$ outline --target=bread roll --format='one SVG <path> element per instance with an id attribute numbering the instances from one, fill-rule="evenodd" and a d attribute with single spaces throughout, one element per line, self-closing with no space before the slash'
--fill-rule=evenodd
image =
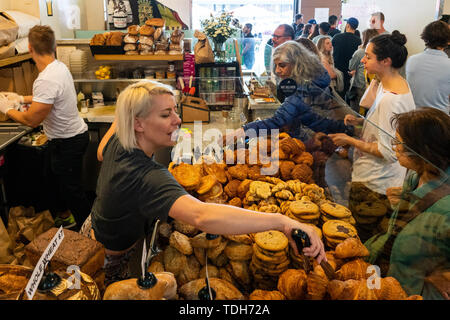
<path id="1" fill-rule="evenodd" d="M 165 23 L 165 20 L 161 18 L 150 18 L 145 21 L 145 25 L 149 26 L 160 27 L 164 27 Z"/>

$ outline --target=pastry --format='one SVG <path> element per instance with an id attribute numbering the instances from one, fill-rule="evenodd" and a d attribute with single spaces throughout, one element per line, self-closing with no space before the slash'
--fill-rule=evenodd
<path id="1" fill-rule="evenodd" d="M 286 181 L 291 179 L 291 175 L 293 170 L 295 166 L 295 163 L 291 161 L 283 161 L 285 160 L 279 162 L 279 168 L 282 179 Z"/>
<path id="2" fill-rule="evenodd" d="M 338 258 L 342 259 L 360 257 L 364 257 L 369 256 L 369 252 L 367 248 L 366 248 L 358 238 L 348 238 L 336 246 L 335 251 L 335 256 Z"/>
<path id="3" fill-rule="evenodd" d="M 169 244 L 180 252 L 185 255 L 190 255 L 193 253 L 193 249 L 188 237 L 185 235 L 177 231 L 174 231 L 171 235 L 169 239 Z"/>
<path id="4" fill-rule="evenodd" d="M 178 283 L 180 287 L 186 283 L 199 278 L 201 266 L 200 264 L 194 255 L 190 255 L 192 256 L 187 257 L 187 264 L 180 273 L 177 279 Z"/>
<path id="5" fill-rule="evenodd" d="M 124 36 L 124 43 L 129 44 L 137 44 L 139 39 L 140 38 L 136 35 L 132 35 L 128 34 Z"/>
<path id="6" fill-rule="evenodd" d="M 316 272 L 312 272 L 307 275 L 306 282 L 306 286 L 307 290 L 306 297 L 309 300 L 322 300 L 325 298 L 329 281 L 327 277 L 324 274 L 323 276 L 315 273 Z"/>
<path id="7" fill-rule="evenodd" d="M 357 259 L 346 263 L 336 272 L 337 279 L 344 281 L 347 280 L 351 279 L 358 280 L 363 279 L 367 279 L 370 274 L 367 273 L 367 269 L 370 265 L 370 264 L 361 259 Z"/>
<path id="8" fill-rule="evenodd" d="M 146 25 L 142 25 L 139 30 L 139 34 L 142 36 L 146 36 L 150 37 L 151 36 L 155 33 L 155 28 L 152 26 Z"/>
<path id="9" fill-rule="evenodd" d="M 132 25 L 127 28 L 127 31 L 129 35 L 134 35 L 134 36 L 138 35 L 140 28 L 140 26 L 138 25 Z"/>
<path id="10" fill-rule="evenodd" d="M 272 185 L 266 182 L 260 181 L 251 181 L 249 189 L 249 193 L 258 197 L 262 199 L 266 199 L 270 197 L 272 194 L 271 187 Z"/>
<path id="11" fill-rule="evenodd" d="M 250 236 L 246 234 L 241 234 L 243 235 L 223 235 L 223 237 L 229 240 L 240 243 L 247 244 L 253 244 L 253 242 L 250 237 Z"/>
<path id="12" fill-rule="evenodd" d="M 234 166 L 228 167 L 228 171 L 229 173 L 234 179 L 243 180 L 247 179 L 248 175 L 248 166 L 245 164 L 238 164 Z"/>
<path id="13" fill-rule="evenodd" d="M 240 180 L 235 179 L 230 181 L 225 185 L 224 190 L 227 195 L 231 198 L 238 197 L 238 189 L 241 182 Z"/>
<path id="14" fill-rule="evenodd" d="M 108 46 L 121 46 L 123 41 L 124 33 L 123 33 L 119 31 L 111 31 L 106 38 L 105 44 Z"/>
<path id="15" fill-rule="evenodd" d="M 305 164 L 298 164 L 292 169 L 291 173 L 292 179 L 297 179 L 303 182 L 308 182 L 312 178 L 313 172 L 311 168 Z"/>
<path id="16" fill-rule="evenodd" d="M 203 163 L 203 169 L 206 174 L 209 174 L 214 176 L 221 184 L 225 184 L 228 180 L 226 175 L 225 172 L 226 167 L 227 167 L 225 163 L 213 163 L 209 164 Z"/>
<path id="17" fill-rule="evenodd" d="M 215 247 L 209 248 L 207 250 L 207 254 L 208 258 L 212 259 L 216 259 L 224 250 L 227 246 L 228 244 L 228 240 L 224 239 Z"/>
<path id="18" fill-rule="evenodd" d="M 191 245 L 195 248 L 206 248 L 204 249 L 212 248 L 218 246 L 221 242 L 223 237 L 219 236 L 210 240 L 207 237 L 207 232 L 203 232 L 190 239 L 191 243 Z"/>
<path id="19" fill-rule="evenodd" d="M 203 280 L 206 276 L 206 268 L 208 272 L 208 277 L 212 278 L 216 278 L 219 277 L 219 271 L 217 267 L 209 263 L 207 267 L 206 265 L 201 268 L 199 272 L 199 278 L 203 278 Z"/>
<path id="20" fill-rule="evenodd" d="M 234 260 L 230 260 L 228 265 L 227 266 L 227 270 L 229 271 L 233 278 L 237 280 L 237 282 L 243 286 L 248 286 L 251 282 L 251 278 L 250 273 L 248 267 L 248 262 L 246 261 Z"/>
<path id="21" fill-rule="evenodd" d="M 267 290 L 255 289 L 249 296 L 249 300 L 286 300 L 286 297 L 280 292 L 276 290 L 269 291 Z"/>
<path id="22" fill-rule="evenodd" d="M 124 45 L 124 50 L 127 51 L 136 51 L 137 47 L 137 45 L 135 44 L 128 43 Z"/>
<path id="23" fill-rule="evenodd" d="M 304 299 L 306 292 L 306 284 L 307 284 L 306 280 L 307 276 L 304 270 L 294 269 L 288 269 L 282 273 L 279 278 L 277 286 L 278 290 L 289 300 L 299 300 Z"/>
<path id="24" fill-rule="evenodd" d="M 174 220 L 173 225 L 174 229 L 188 236 L 194 236 L 198 231 L 198 229 L 192 225 L 188 224 L 178 220 Z"/>
<path id="25" fill-rule="evenodd" d="M 101 46 L 105 45 L 106 40 L 104 35 L 102 34 L 96 34 L 91 38 L 90 43 L 90 45 L 93 46 Z"/>
<path id="26" fill-rule="evenodd" d="M 292 157 L 291 160 L 295 162 L 297 164 L 305 164 L 309 166 L 310 167 L 313 165 L 314 161 L 313 157 L 310 153 L 305 151 L 298 155 Z"/>
<path id="27" fill-rule="evenodd" d="M 191 190 L 195 190 L 200 183 L 200 180 L 202 176 L 201 171 L 197 169 L 193 166 L 188 164 L 182 163 L 176 165 L 172 162 L 171 162 L 168 169 L 181 186 L 183 186 L 186 190 L 190 191 Z"/>
<path id="28" fill-rule="evenodd" d="M 253 181 L 249 179 L 246 179 L 242 181 L 237 190 L 238 194 L 237 194 L 239 198 L 244 199 L 246 195 L 249 190 L 250 186 L 250 185 Z"/>
<path id="29" fill-rule="evenodd" d="M 204 194 L 212 189 L 212 187 L 217 183 L 217 179 L 212 175 L 207 174 L 209 175 L 204 176 L 200 179 L 200 183 L 197 188 L 196 191 L 199 195 Z"/>
<path id="30" fill-rule="evenodd" d="M 148 36 L 140 35 L 139 38 L 139 42 L 140 44 L 144 44 L 148 46 L 152 46 L 154 45 L 154 41 L 152 37 Z"/>
<path id="31" fill-rule="evenodd" d="M 149 26 L 160 27 L 164 27 L 165 23 L 165 20 L 161 18 L 150 18 L 145 21 L 145 25 Z"/>
<path id="32" fill-rule="evenodd" d="M 185 267 L 187 263 L 187 257 L 179 251 L 173 247 L 171 246 L 167 246 L 167 247 L 164 251 L 164 269 L 169 272 L 173 273 L 177 277 L 180 273 Z"/>
<path id="33" fill-rule="evenodd" d="M 242 200 L 240 198 L 236 197 L 234 198 L 233 198 L 227 203 L 230 205 L 238 207 L 242 207 Z"/>
<path id="34" fill-rule="evenodd" d="M 219 278 L 210 278 L 209 283 L 211 287 L 215 291 L 216 295 L 215 300 L 243 300 L 244 296 L 237 288 L 227 281 L 223 280 Z M 199 291 L 206 286 L 205 279 L 201 277 L 201 279 L 194 280 L 184 285 L 180 288 L 179 293 L 184 299 L 189 300 L 198 300 L 200 299 L 198 295 Z"/>
<path id="35" fill-rule="evenodd" d="M 226 246 L 224 251 L 227 256 L 230 260 L 250 260 L 253 254 L 253 250 L 251 245 L 235 242 L 232 241 Z"/>

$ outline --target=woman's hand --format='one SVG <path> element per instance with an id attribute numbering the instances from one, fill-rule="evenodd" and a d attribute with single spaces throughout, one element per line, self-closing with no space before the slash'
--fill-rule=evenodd
<path id="1" fill-rule="evenodd" d="M 389 201 L 392 208 L 396 207 L 400 202 L 401 201 L 402 189 L 404 188 L 400 187 L 392 187 L 386 189 L 386 195 Z"/>
<path id="2" fill-rule="evenodd" d="M 344 118 L 344 124 L 347 125 L 351 125 L 356 126 L 354 125 L 363 124 L 361 123 L 365 120 L 362 118 L 358 117 L 351 114 L 347 114 Z"/>
<path id="3" fill-rule="evenodd" d="M 334 144 L 337 146 L 344 146 L 353 145 L 352 142 L 353 142 L 353 138 L 343 133 L 339 133 L 335 134 L 329 134 L 328 136 L 332 139 Z"/>
<path id="4" fill-rule="evenodd" d="M 288 237 L 290 245 L 294 248 L 294 252 L 297 254 L 302 254 L 298 250 L 297 246 L 291 235 L 294 229 L 300 229 L 308 234 L 310 240 L 311 246 L 307 248 L 303 248 L 302 253 L 307 256 L 311 257 L 316 258 L 319 264 L 322 260 L 327 261 L 325 253 L 324 245 L 319 237 L 312 227 L 302 223 L 296 221 L 291 219 L 289 219 L 288 225 L 285 225 L 284 234 Z"/>

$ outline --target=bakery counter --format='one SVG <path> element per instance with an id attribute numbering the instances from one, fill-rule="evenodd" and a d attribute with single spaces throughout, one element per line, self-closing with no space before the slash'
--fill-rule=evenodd
<path id="1" fill-rule="evenodd" d="M 88 112 L 84 113 L 80 112 L 80 116 L 87 122 L 92 123 L 111 123 L 114 121 L 115 111 L 115 105 L 109 105 L 105 106 L 99 106 L 91 108 L 88 108 Z"/>

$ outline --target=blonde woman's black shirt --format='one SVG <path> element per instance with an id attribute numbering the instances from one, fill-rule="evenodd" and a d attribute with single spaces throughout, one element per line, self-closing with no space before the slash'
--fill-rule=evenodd
<path id="1" fill-rule="evenodd" d="M 106 249 L 117 251 L 128 249 L 141 238 L 145 236 L 146 228 L 152 224 L 155 219 L 166 221 L 171 207 L 176 200 L 187 193 L 164 166 L 156 162 L 139 149 L 134 149 L 129 153 L 122 147 L 116 135 L 112 135 L 103 152 L 103 160 L 97 183 L 97 197 L 92 208 L 91 217 L 96 239 L 104 245 Z"/>

